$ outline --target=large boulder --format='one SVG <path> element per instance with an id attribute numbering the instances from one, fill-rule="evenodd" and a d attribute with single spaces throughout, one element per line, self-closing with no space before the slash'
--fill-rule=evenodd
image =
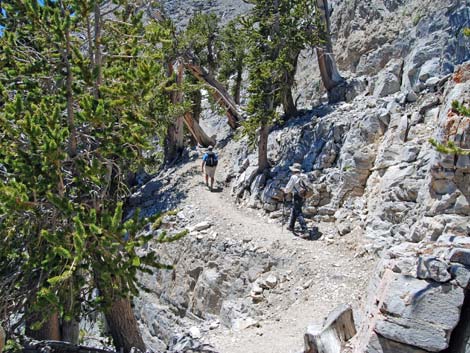
<path id="1" fill-rule="evenodd" d="M 386 72 L 379 76 L 379 77 L 376 83 L 375 82 L 374 96 L 379 97 L 384 97 L 400 91 L 400 81 L 398 77 L 393 73 L 389 72 Z"/>
<path id="2" fill-rule="evenodd" d="M 465 258 L 462 248 L 449 254 L 443 244 L 433 246 L 405 243 L 389 250 L 385 258 L 378 266 L 370 285 L 364 321 L 355 340 L 355 348 L 357 352 L 379 353 L 414 352 L 440 352 L 447 349 L 451 352 L 456 344 L 452 333 L 457 326 L 465 326 L 463 310 L 466 291 L 470 277 L 470 269 L 457 262 Z M 428 255 L 420 256 L 425 251 Z"/>

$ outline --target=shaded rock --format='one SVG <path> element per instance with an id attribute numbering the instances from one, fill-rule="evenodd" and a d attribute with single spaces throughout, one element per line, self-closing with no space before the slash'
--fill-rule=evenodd
<path id="1" fill-rule="evenodd" d="M 253 181 L 257 175 L 258 173 L 258 167 L 256 166 L 250 166 L 252 165 L 248 166 L 246 170 L 244 170 L 236 180 L 232 188 L 232 193 L 237 197 L 241 197 L 245 191 L 245 190 L 249 189 Z"/>
<path id="2" fill-rule="evenodd" d="M 428 353 L 428 351 L 423 350 L 391 340 L 385 338 L 375 333 L 371 334 L 370 340 L 367 345 L 364 349 L 363 353 Z"/>
<path id="3" fill-rule="evenodd" d="M 466 266 L 470 266 L 470 249 L 462 249 L 458 248 L 452 250 L 449 256 L 449 260 L 450 262 L 454 262 L 462 264 Z"/>
<path id="4" fill-rule="evenodd" d="M 412 103 L 412 102 L 416 102 L 418 99 L 418 95 L 412 90 L 408 92 L 406 96 L 406 101 Z"/>
<path id="5" fill-rule="evenodd" d="M 343 236 L 351 232 L 353 228 L 351 221 L 348 220 L 348 219 L 344 219 L 340 221 L 336 221 L 335 224 L 339 234 Z"/>
<path id="6" fill-rule="evenodd" d="M 459 286 L 463 288 L 467 288 L 470 282 L 470 268 L 462 265 L 460 264 L 452 264 L 450 268 L 450 273 L 453 279 L 455 279 Z"/>
<path id="7" fill-rule="evenodd" d="M 441 81 L 441 79 L 437 77 L 430 77 L 430 78 L 426 80 L 425 85 L 428 89 L 433 89 L 433 91 L 436 87 Z"/>
<path id="8" fill-rule="evenodd" d="M 450 353 L 470 353 L 470 297 L 467 296 L 462 310 L 460 322 L 452 333 L 450 345 L 448 351 Z"/>
<path id="9" fill-rule="evenodd" d="M 257 295 L 261 294 L 263 293 L 263 289 L 261 285 L 257 282 L 255 282 L 252 287 L 251 292 L 252 294 Z"/>
<path id="10" fill-rule="evenodd" d="M 430 257 L 419 257 L 418 262 L 417 277 L 421 279 L 431 279 L 437 282 L 446 282 L 450 280 L 451 276 L 448 270 L 448 264 L 443 261 L 436 258 Z"/>
<path id="11" fill-rule="evenodd" d="M 188 335 L 175 335 L 170 341 L 168 348 L 168 353 L 194 353 L 198 352 L 205 353 L 217 353 L 217 351 L 211 346 L 207 344 L 202 343 Z"/>
<path id="12" fill-rule="evenodd" d="M 253 302 L 253 303 L 257 304 L 255 303 L 259 303 L 263 301 L 264 301 L 265 298 L 264 297 L 262 293 L 260 294 L 256 294 L 252 292 L 251 294 L 250 292 L 250 296 Z"/>
<path id="13" fill-rule="evenodd" d="M 431 109 L 441 104 L 439 96 L 435 95 L 430 95 L 432 96 L 427 96 L 421 104 L 419 109 L 419 113 L 421 116 Z"/>
<path id="14" fill-rule="evenodd" d="M 272 212 L 277 210 L 277 205 L 272 203 L 264 203 L 263 205 L 263 209 L 268 212 Z"/>
<path id="15" fill-rule="evenodd" d="M 438 284 L 400 275 L 393 275 L 390 279 L 381 310 L 385 317 L 377 322 L 375 332 L 386 338 L 433 352 L 439 351 L 447 348 L 449 343 L 448 331 L 453 329 L 459 321 L 460 311 L 464 297 L 462 288 L 449 284 Z"/>

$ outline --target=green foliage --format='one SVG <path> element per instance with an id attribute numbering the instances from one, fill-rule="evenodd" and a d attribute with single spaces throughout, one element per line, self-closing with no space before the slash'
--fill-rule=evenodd
<path id="1" fill-rule="evenodd" d="M 248 53 L 248 36 L 246 31 L 238 20 L 231 20 L 223 29 L 220 35 L 221 47 L 219 54 L 220 69 L 219 72 L 219 78 L 222 82 L 226 82 L 233 75 L 235 75 L 235 84 L 233 85 L 231 94 L 237 100 L 239 100 L 241 82 L 243 71 L 245 67 Z"/>
<path id="2" fill-rule="evenodd" d="M 456 113 L 460 115 L 462 115 L 466 117 L 470 117 L 470 108 L 465 106 L 463 103 L 454 100 L 452 103 L 452 110 Z"/>
<path id="3" fill-rule="evenodd" d="M 196 60 L 198 65 L 208 67 L 210 72 L 214 72 L 217 68 L 217 54 L 219 51 L 220 40 L 219 42 L 219 24 L 220 20 L 216 14 L 212 13 L 204 13 L 198 12 L 189 21 L 188 25 L 184 32 L 180 35 L 179 42 L 180 50 L 184 52 L 189 52 L 192 58 Z"/>
<path id="4" fill-rule="evenodd" d="M 470 155 L 470 150 L 461 148 L 457 146 L 454 141 L 449 141 L 445 144 L 441 143 L 436 140 L 431 138 L 429 141 L 434 148 L 439 152 L 445 154 L 466 155 Z M 452 111 L 457 114 L 467 117 L 470 117 L 470 108 L 466 106 L 462 103 L 458 101 L 452 101 Z"/>
<path id="5" fill-rule="evenodd" d="M 448 144 L 443 144 L 438 142 L 434 139 L 429 139 L 429 141 L 434 148 L 439 152 L 445 154 L 468 155 L 466 156 L 470 155 L 470 150 L 460 148 L 460 147 L 456 146 L 454 142 L 450 141 L 446 143 Z"/>
<path id="6" fill-rule="evenodd" d="M 23 347 L 16 341 L 12 339 L 8 339 L 5 343 L 5 345 L 3 351 L 6 352 L 19 352 L 23 351 Z"/>
<path id="7" fill-rule="evenodd" d="M 463 27 L 462 32 L 463 34 L 468 37 L 470 36 L 470 28 L 468 27 L 464 28 Z"/>
<path id="8" fill-rule="evenodd" d="M 226 80 L 231 76 L 243 69 L 245 59 L 246 59 L 248 47 L 247 46 L 247 34 L 246 32 L 238 20 L 231 20 L 223 29 L 220 36 L 221 46 L 219 55 L 220 61 L 220 68 L 219 75 L 222 80 Z"/>
<path id="9" fill-rule="evenodd" d="M 283 103 L 283 95 L 290 92 L 294 83 L 294 77 L 297 65 L 298 56 L 303 49 L 318 44 L 320 40 L 318 36 L 319 28 L 317 19 L 315 15 L 315 1 L 311 0 L 294 1 L 290 0 L 269 1 L 265 0 L 252 0 L 254 7 L 250 16 L 242 21 L 248 36 L 249 52 L 247 60 L 250 84 L 248 90 L 250 94 L 247 110 L 250 117 L 243 125 L 244 132 L 254 141 L 258 127 L 272 124 L 278 120 L 277 108 Z"/>
<path id="10" fill-rule="evenodd" d="M 125 176 L 142 168 L 146 161 L 144 151 L 150 148 L 155 135 L 163 134 L 173 112 L 179 108 L 171 105 L 166 89 L 165 49 L 171 45 L 171 29 L 152 22 L 144 26 L 142 19 L 143 13 L 130 2 L 120 1 L 121 6 L 112 19 L 102 20 L 100 48 L 94 47 L 93 35 L 88 30 L 94 2 L 90 0 L 45 1 L 42 7 L 35 1 L 18 0 L 1 2 L 5 12 L 0 14 L 0 23 L 5 29 L 0 41 L 0 101 L 0 265 L 0 285 L 10 288 L 3 295 L 0 308 L 10 314 L 22 312 L 25 306 L 31 311 L 56 310 L 66 318 L 77 317 L 83 308 L 81 303 L 89 303 L 87 310 L 102 309 L 117 297 L 133 295 L 138 292 L 138 271 L 163 267 L 156 261 L 155 254 L 140 256 L 137 250 L 151 238 L 138 234 L 147 220 L 140 218 L 138 212 L 127 219 L 124 203 L 130 192 Z M 103 297 L 90 301 L 90 294 L 94 287 L 100 288 Z M 76 154 L 71 153 L 71 139 L 77 140 Z M 98 62 L 95 54 L 101 50 L 104 60 Z M 71 87 L 66 84 L 71 77 Z"/>

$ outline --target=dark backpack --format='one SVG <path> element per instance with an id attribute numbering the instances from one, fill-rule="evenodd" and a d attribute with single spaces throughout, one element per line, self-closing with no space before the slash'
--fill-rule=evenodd
<path id="1" fill-rule="evenodd" d="M 218 162 L 217 157 L 215 153 L 208 153 L 207 156 L 208 156 L 206 160 L 206 166 L 210 167 L 214 167 L 217 166 Z"/>
<path id="2" fill-rule="evenodd" d="M 301 177 L 298 184 L 298 185 L 296 188 L 297 194 L 302 198 L 307 198 L 312 196 L 313 194 L 313 190 Z"/>

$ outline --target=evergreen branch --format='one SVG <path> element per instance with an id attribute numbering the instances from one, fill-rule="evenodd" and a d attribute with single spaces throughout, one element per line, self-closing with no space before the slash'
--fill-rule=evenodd
<path id="1" fill-rule="evenodd" d="M 470 155 L 470 149 L 463 149 L 455 145 L 455 143 L 450 141 L 445 145 L 436 141 L 436 140 L 432 138 L 428 140 L 435 149 L 439 152 L 445 154 L 453 154 L 466 156 Z"/>
<path id="2" fill-rule="evenodd" d="M 470 108 L 465 106 L 464 104 L 458 101 L 454 100 L 453 102 L 452 100 L 452 110 L 456 113 L 462 115 L 466 117 L 470 117 Z"/>

